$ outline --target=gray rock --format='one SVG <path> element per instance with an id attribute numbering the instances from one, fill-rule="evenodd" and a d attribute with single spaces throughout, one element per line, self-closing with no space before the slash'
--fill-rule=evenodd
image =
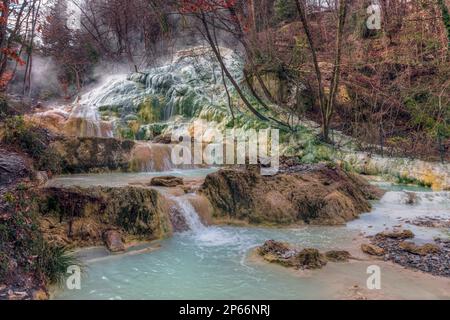
<path id="1" fill-rule="evenodd" d="M 109 230 L 105 232 L 103 236 L 105 244 L 110 251 L 113 252 L 120 252 L 125 251 L 125 246 L 122 240 L 122 236 L 121 236 L 120 232 L 119 232 L 115 230 Z"/>

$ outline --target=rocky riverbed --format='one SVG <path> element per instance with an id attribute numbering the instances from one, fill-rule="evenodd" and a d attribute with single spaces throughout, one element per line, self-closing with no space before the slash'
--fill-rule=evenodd
<path id="1" fill-rule="evenodd" d="M 418 244 L 413 241 L 414 235 L 411 231 L 407 230 L 402 231 L 384 232 L 370 237 L 371 245 L 363 244 L 361 250 L 370 255 L 377 256 L 386 261 L 391 261 L 407 268 L 418 270 L 438 276 L 450 277 L 450 241 L 447 239 L 437 239 L 433 242 L 422 244 Z"/>

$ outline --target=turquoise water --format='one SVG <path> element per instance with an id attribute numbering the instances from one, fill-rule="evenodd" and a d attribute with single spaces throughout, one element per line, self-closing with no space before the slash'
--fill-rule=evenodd
<path id="1" fill-rule="evenodd" d="M 301 282 L 293 281 L 292 275 L 271 266 L 259 265 L 247 261 L 247 256 L 251 249 L 269 239 L 287 240 L 291 241 L 295 239 L 299 244 L 317 247 L 334 246 L 338 242 L 350 241 L 350 234 L 334 229 L 275 230 L 222 227 L 214 227 L 200 235 L 190 233 L 180 234 L 161 242 L 161 248 L 148 254 L 117 256 L 94 262 L 88 263 L 88 277 L 82 282 L 83 286 L 82 291 L 65 291 L 56 296 L 59 299 L 224 299 L 311 298 L 323 296 L 322 290 L 326 290 L 326 283 L 321 286 L 311 279 L 305 279 Z"/>
<path id="2" fill-rule="evenodd" d="M 355 286 L 370 298 L 404 298 L 408 299 L 427 298 L 450 298 L 450 280 L 439 278 L 435 279 L 389 264 L 382 264 L 382 290 L 370 291 L 366 290 L 367 270 L 368 265 L 383 263 L 371 261 L 353 261 L 349 263 L 329 263 L 324 269 L 313 271 L 294 271 L 262 262 L 253 255 L 253 249 L 269 239 L 289 242 L 304 247 L 314 247 L 321 250 L 340 249 L 352 251 L 359 247 L 359 235 L 374 233 L 400 224 L 399 218 L 425 215 L 450 216 L 450 193 L 419 192 L 416 205 L 405 204 L 406 193 L 396 187 L 394 191 L 388 192 L 381 201 L 374 202 L 372 213 L 363 214 L 360 219 L 350 222 L 347 226 L 329 227 L 306 227 L 283 229 L 228 227 L 202 227 L 193 232 L 183 233 L 147 246 L 159 246 L 155 251 L 141 251 L 146 246 L 141 246 L 121 255 L 111 255 L 102 248 L 86 249 L 79 252 L 86 266 L 86 273 L 83 278 L 81 290 L 57 290 L 54 299 L 321 299 L 352 298 Z M 443 237 L 448 231 L 418 227 L 402 224 L 416 233 L 418 241 L 427 241 L 438 235 Z M 95 184 L 107 181 L 107 175 L 96 175 L 89 178 Z M 198 176 L 206 172 L 193 171 L 181 173 L 192 176 Z M 129 181 L 124 175 L 118 175 L 113 181 Z M 78 183 L 68 177 L 65 184 Z"/>
<path id="3" fill-rule="evenodd" d="M 175 169 L 167 171 L 155 172 L 124 173 L 87 174 L 81 174 L 65 175 L 59 176 L 49 181 L 47 185 L 50 186 L 78 186 L 82 187 L 99 186 L 103 186 L 120 187 L 135 183 L 141 183 L 150 182 L 153 177 L 169 175 L 185 178 L 203 178 L 207 175 L 218 170 L 217 168 L 206 168 L 204 169 L 187 169 L 179 170 Z"/>

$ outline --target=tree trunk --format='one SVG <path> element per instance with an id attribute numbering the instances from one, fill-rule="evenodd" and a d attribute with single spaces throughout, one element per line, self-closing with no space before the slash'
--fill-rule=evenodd
<path id="1" fill-rule="evenodd" d="M 301 0 L 296 0 L 296 4 L 300 17 L 308 42 L 311 51 L 318 87 L 319 103 L 322 119 L 322 137 L 325 142 L 330 142 L 330 124 L 334 112 L 336 97 L 339 87 L 340 74 L 341 70 L 340 64 L 341 64 L 342 51 L 343 33 L 347 11 L 347 4 L 348 0 L 339 0 L 339 6 L 338 23 L 337 27 L 336 48 L 332 79 L 330 85 L 330 92 L 328 98 L 326 96 L 324 90 L 321 71 L 318 62 L 317 53 L 307 18 L 305 3 Z"/>
<path id="2" fill-rule="evenodd" d="M 207 19 L 204 13 L 202 11 L 200 19 L 204 28 L 205 32 L 206 39 L 218 61 L 222 69 L 227 77 L 230 81 L 233 86 L 248 109 L 256 116 L 261 120 L 268 121 L 268 119 L 254 108 L 245 96 L 240 87 L 236 81 L 230 73 L 225 64 L 218 49 L 215 44 L 209 29 L 208 23 L 206 19 Z"/>
<path id="3" fill-rule="evenodd" d="M 310 29 L 306 14 L 306 9 L 304 3 L 300 0 L 295 0 L 296 4 L 303 27 L 305 32 L 312 56 L 313 63 L 318 87 L 318 91 L 319 105 L 321 113 L 322 121 L 322 134 L 324 139 L 328 141 L 329 135 L 329 131 L 328 124 L 326 120 L 326 99 L 323 86 L 321 70 L 320 71 L 316 50 Z"/>
<path id="4" fill-rule="evenodd" d="M 7 53 L 3 50 L 6 50 L 8 42 L 7 37 L 7 25 L 9 18 L 9 12 L 10 0 L 4 0 L 2 1 L 4 9 L 2 12 L 1 17 L 4 22 L 5 23 L 0 23 L 0 77 L 1 79 L 6 70 L 7 62 L 8 58 Z"/>
<path id="5" fill-rule="evenodd" d="M 235 21 L 237 29 L 238 35 L 238 39 L 242 44 L 247 55 L 249 64 L 253 71 L 263 91 L 265 96 L 269 101 L 271 103 L 276 104 L 277 102 L 272 95 L 265 84 L 260 74 L 258 69 L 253 60 L 254 56 L 253 50 L 250 47 L 245 38 L 244 33 L 237 14 L 235 8 L 231 6 L 229 9 L 229 11 L 233 21 Z"/>
<path id="6" fill-rule="evenodd" d="M 328 100 L 328 104 L 326 110 L 326 127 L 329 128 L 332 117 L 334 112 L 336 100 L 336 96 L 339 89 L 339 83 L 340 79 L 342 51 L 343 33 L 346 18 L 347 10 L 347 0 L 339 0 L 339 11 L 337 31 L 336 48 L 332 80 L 330 86 L 330 95 Z M 324 139 L 328 142 L 329 136 L 324 134 Z"/>

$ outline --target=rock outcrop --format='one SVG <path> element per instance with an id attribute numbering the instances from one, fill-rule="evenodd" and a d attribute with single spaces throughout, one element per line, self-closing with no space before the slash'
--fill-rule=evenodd
<path id="1" fill-rule="evenodd" d="M 29 180 L 33 175 L 33 169 L 29 159 L 24 156 L 14 152 L 11 152 L 5 149 L 0 148 L 0 215 L 5 208 L 7 200 L 4 196 L 6 194 L 17 184 L 22 181 Z"/>
<path id="2" fill-rule="evenodd" d="M 184 184 L 184 182 L 182 178 L 173 176 L 159 176 L 161 177 L 156 177 L 151 179 L 150 185 L 153 186 L 172 187 L 176 187 Z"/>
<path id="3" fill-rule="evenodd" d="M 80 188 L 76 187 L 58 188 L 49 188 L 42 190 L 40 210 L 43 216 L 41 224 L 45 238 L 50 242 L 71 247 L 77 247 L 103 244 L 103 240 L 112 251 L 122 251 L 120 241 L 115 241 L 121 238 L 120 234 L 145 240 L 159 239 L 171 233 L 172 229 L 169 219 L 169 209 L 164 198 L 157 191 L 152 189 L 127 186 L 114 188 L 106 187 L 100 187 Z"/>
<path id="4" fill-rule="evenodd" d="M 354 168 L 359 172 L 370 175 L 387 174 L 392 176 L 410 180 L 414 180 L 423 184 L 429 185 L 436 190 L 450 190 L 450 164 L 447 163 L 429 162 L 413 159 L 401 158 L 383 157 L 371 154 L 360 152 L 354 152 L 350 153 L 344 154 L 344 159 Z"/>
<path id="5" fill-rule="evenodd" d="M 299 249 L 285 243 L 272 240 L 268 240 L 261 246 L 257 248 L 257 252 L 267 262 L 279 264 L 285 267 L 290 267 L 298 269 L 320 269 L 326 265 L 328 261 L 335 262 L 346 262 L 351 258 L 351 254 L 346 251 L 329 251 L 324 254 L 314 248 L 309 248 Z"/>
<path id="6" fill-rule="evenodd" d="M 83 173 L 90 172 L 113 171 L 117 170 L 128 171 L 130 167 L 131 155 L 132 150 L 135 144 L 133 141 L 125 140 L 120 140 L 112 138 L 106 138 L 88 137 L 84 138 L 74 137 L 61 137 L 60 135 L 52 145 L 64 161 L 64 171 L 71 173 Z"/>
<path id="7" fill-rule="evenodd" d="M 371 205 L 368 200 L 378 198 L 381 194 L 377 188 L 371 186 L 363 179 L 355 175 L 347 173 L 338 168 L 332 168 L 325 165 L 309 166 L 297 172 L 279 174 L 274 176 L 261 176 L 257 170 L 224 169 L 207 176 L 200 191 L 208 198 L 214 208 L 214 217 L 219 220 L 242 220 L 255 224 L 263 223 L 270 224 L 303 224 L 338 225 L 357 218 L 359 214 L 370 211 Z"/>
<path id="8" fill-rule="evenodd" d="M 320 253 L 319 250 L 312 248 L 306 248 L 296 254 L 295 259 L 295 263 L 299 266 L 304 269 L 319 269 L 326 265 L 327 264 L 327 260 L 324 254 Z"/>
<path id="9" fill-rule="evenodd" d="M 337 262 L 346 262 L 351 258 L 351 254 L 347 251 L 341 250 L 330 250 L 332 251 L 327 251 L 325 254 L 325 256 L 328 261 Z"/>
<path id="10" fill-rule="evenodd" d="M 415 243 L 408 241 L 404 241 L 399 244 L 400 248 L 410 253 L 422 256 L 425 256 L 429 254 L 438 254 L 441 252 L 441 248 L 437 245 L 432 243 L 428 243 L 421 246 L 415 244 Z"/>
<path id="11" fill-rule="evenodd" d="M 10 152 L 4 149 L 0 148 L 0 186 L 5 185 L 11 184 L 18 180 L 29 176 L 31 172 L 30 166 L 27 163 L 23 156 L 13 152 Z"/>

